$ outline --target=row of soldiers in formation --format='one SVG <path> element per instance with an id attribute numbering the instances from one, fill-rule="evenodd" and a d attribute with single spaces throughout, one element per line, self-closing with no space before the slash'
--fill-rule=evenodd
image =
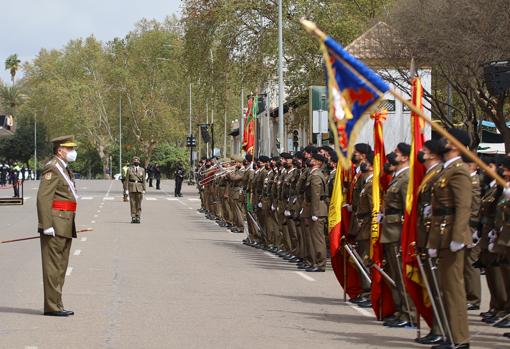
<path id="1" fill-rule="evenodd" d="M 500 328 L 510 328 L 510 190 L 498 186 L 492 178 L 479 170 L 475 164 L 462 157 L 460 149 L 443 138 L 426 141 L 417 158 L 427 169 L 418 190 L 418 216 L 416 230 L 416 250 L 423 267 L 423 272 L 435 311 L 430 333 L 415 341 L 437 348 L 469 348 L 470 339 L 467 310 L 479 310 L 481 299 L 481 270 L 485 273 L 490 296 L 490 309 L 480 314 L 482 321 Z M 282 153 L 279 157 L 235 158 L 229 163 L 220 163 L 215 159 L 203 159 L 196 170 L 203 211 L 212 219 L 236 232 L 248 231 L 248 236 L 243 242 L 248 245 L 271 251 L 308 272 L 325 271 L 328 246 L 327 218 L 338 158 L 331 148 L 309 146 L 294 154 Z M 405 288 L 402 273 L 401 238 L 409 177 L 410 144 L 400 143 L 392 153 L 388 154 L 383 173 L 391 179 L 383 194 L 382 206 L 377 216 L 381 226 L 381 242 L 384 257 L 383 268 L 388 279 L 393 281 L 391 296 L 396 313 L 385 318 L 383 324 L 388 327 L 413 327 L 417 319 L 417 311 Z M 362 293 L 350 300 L 362 307 L 371 307 L 371 284 L 363 270 L 370 270 L 370 233 L 373 215 L 372 191 L 374 156 L 370 145 L 361 143 L 355 146 L 352 161 L 355 166 L 349 182 L 343 185 L 350 193 L 350 200 L 343 206 L 350 212 L 351 218 L 346 238 L 362 265 L 359 269 Z M 510 182 L 510 157 L 503 156 L 486 159 L 487 164 Z M 465 131 L 452 128 L 449 133 L 467 148 L 471 140 Z"/>

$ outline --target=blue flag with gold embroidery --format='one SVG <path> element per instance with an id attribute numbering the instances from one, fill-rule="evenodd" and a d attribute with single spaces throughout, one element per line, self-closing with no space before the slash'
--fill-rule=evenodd
<path id="1" fill-rule="evenodd" d="M 388 84 L 377 74 L 357 59 L 351 55 L 339 44 L 329 36 L 324 39 L 322 46 L 327 73 L 327 85 L 329 98 L 330 114 L 337 130 L 340 149 L 339 159 L 342 167 L 349 168 L 351 155 L 353 151 L 358 132 L 372 110 L 390 88 Z"/>

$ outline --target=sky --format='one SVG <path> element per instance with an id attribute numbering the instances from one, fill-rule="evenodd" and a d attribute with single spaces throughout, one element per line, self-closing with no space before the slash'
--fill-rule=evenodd
<path id="1" fill-rule="evenodd" d="M 5 59 L 10 55 L 16 53 L 23 62 L 33 59 L 41 48 L 54 49 L 62 48 L 69 40 L 93 35 L 100 40 L 105 41 L 124 36 L 133 29 L 136 22 L 143 18 L 162 20 L 168 15 L 175 14 L 180 15 L 180 0 L 22 0 L 18 1 L 0 0 L 0 4 L 2 15 L 2 30 L 0 30 L 0 79 L 6 82 L 10 80 L 10 74 L 5 69 Z"/>

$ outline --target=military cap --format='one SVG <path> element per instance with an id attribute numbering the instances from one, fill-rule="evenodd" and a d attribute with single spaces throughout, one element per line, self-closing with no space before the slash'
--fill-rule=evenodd
<path id="1" fill-rule="evenodd" d="M 132 161 L 137 161 L 135 160 L 140 161 L 140 158 L 137 156 L 133 156 Z"/>
<path id="2" fill-rule="evenodd" d="M 359 143 L 355 145 L 355 150 L 358 152 L 366 155 L 370 153 L 372 150 L 370 145 L 366 143 Z"/>
<path id="3" fill-rule="evenodd" d="M 501 159 L 501 166 L 509 170 L 510 170 L 510 158 L 507 156 L 505 156 L 505 157 Z"/>
<path id="4" fill-rule="evenodd" d="M 402 155 L 406 156 L 410 156 L 411 150 L 411 145 L 402 142 L 398 144 L 396 148 L 400 151 Z"/>
<path id="5" fill-rule="evenodd" d="M 75 147 L 78 145 L 76 144 L 74 135 L 65 135 L 67 136 L 63 136 L 57 137 L 51 140 L 50 142 L 54 144 L 54 146 L 63 147 Z"/>
<path id="6" fill-rule="evenodd" d="M 430 153 L 437 155 L 442 155 L 442 148 L 444 147 L 444 143 L 441 140 L 437 139 L 432 139 L 430 140 L 429 140 L 424 143 L 424 147 L 428 149 Z"/>
<path id="7" fill-rule="evenodd" d="M 280 154 L 280 157 L 284 159 L 292 159 L 292 155 L 290 153 L 284 152 Z"/>
<path id="8" fill-rule="evenodd" d="M 457 128 L 450 128 L 449 130 L 448 128 L 448 133 L 458 140 L 460 143 L 467 147 L 468 146 L 469 146 L 471 140 L 469 134 L 465 131 L 461 129 Z"/>
<path id="9" fill-rule="evenodd" d="M 253 156 L 250 154 L 246 154 L 245 156 L 245 160 L 249 162 L 251 162 L 253 160 Z"/>
<path id="10" fill-rule="evenodd" d="M 273 161 L 279 161 L 280 159 L 280 157 L 278 156 L 274 156 L 270 159 Z"/>
<path id="11" fill-rule="evenodd" d="M 309 145 L 304 148 L 304 152 L 306 152 L 310 154 L 317 153 L 317 149 L 316 147 L 312 145 Z"/>
<path id="12" fill-rule="evenodd" d="M 330 161 L 336 163 L 338 162 L 338 156 L 336 152 L 334 151 L 333 150 L 330 154 Z"/>
<path id="13" fill-rule="evenodd" d="M 396 154 L 393 152 L 392 152 L 386 155 L 386 161 L 392 165 L 393 166 L 397 166 L 398 164 L 398 162 L 396 160 Z"/>
<path id="14" fill-rule="evenodd" d="M 313 159 L 320 161 L 324 163 L 327 162 L 327 159 L 323 156 L 318 153 L 313 153 L 312 156 Z"/>
<path id="15" fill-rule="evenodd" d="M 303 152 L 302 151 L 298 151 L 294 154 L 294 158 L 301 159 L 301 160 L 305 160 L 305 157 Z"/>
<path id="16" fill-rule="evenodd" d="M 263 156 L 259 156 L 259 160 L 260 162 L 264 162 L 265 163 L 270 161 L 271 160 L 268 156 L 262 155 Z"/>

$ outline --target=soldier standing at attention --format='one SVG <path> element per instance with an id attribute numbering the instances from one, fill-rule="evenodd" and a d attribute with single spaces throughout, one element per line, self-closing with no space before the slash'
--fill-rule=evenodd
<path id="1" fill-rule="evenodd" d="M 77 155 L 74 136 L 64 136 L 52 139 L 54 156 L 46 165 L 43 171 L 37 196 L 38 230 L 41 235 L 40 241 L 41 247 L 44 293 L 44 315 L 66 317 L 74 314 L 73 310 L 65 310 L 62 300 L 62 289 L 64 284 L 66 271 L 68 264 L 72 238 L 76 238 L 75 217 L 77 196 L 74 181 L 74 177 L 67 165 L 71 162 L 75 162 Z"/>
<path id="2" fill-rule="evenodd" d="M 130 223 L 140 223 L 141 205 L 146 188 L 145 177 L 146 173 L 144 168 L 140 166 L 140 158 L 136 156 L 132 158 L 132 166 L 130 166 L 127 172 L 127 176 L 126 185 L 125 189 L 129 195 L 132 221 Z"/>
<path id="3" fill-rule="evenodd" d="M 123 188 L 124 188 L 128 185 L 126 184 L 127 178 L 127 172 L 129 167 L 129 163 L 125 163 L 127 164 L 122 168 L 122 177 Z M 123 197 L 123 201 L 126 202 L 128 201 L 128 194 L 124 189 Z"/>
<path id="4" fill-rule="evenodd" d="M 440 176 L 434 184 L 432 191 L 432 216 L 431 229 L 428 242 L 428 253 L 431 258 L 438 258 L 439 272 L 439 282 L 450 328 L 455 346 L 457 348 L 469 348 L 469 334 L 464 277 L 465 246 L 472 242 L 472 238 L 469 225 L 471 213 L 472 195 L 470 174 L 460 155 L 460 149 L 447 141 L 443 151 L 444 169 Z M 462 144 L 467 147 L 470 142 L 469 136 L 465 131 L 458 129 L 450 129 L 449 133 L 453 136 Z M 431 347 L 437 349 L 450 348 L 452 344 L 442 344 Z"/>

